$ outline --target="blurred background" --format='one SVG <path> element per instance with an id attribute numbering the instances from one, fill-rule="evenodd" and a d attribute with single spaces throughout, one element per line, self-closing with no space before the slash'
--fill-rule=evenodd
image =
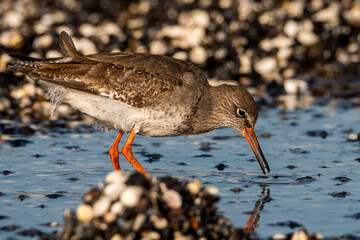
<path id="1" fill-rule="evenodd" d="M 118 51 L 145 52 L 170 56 L 192 62 L 201 67 L 211 82 L 228 82 L 244 86 L 263 100 L 286 94 L 310 94 L 323 97 L 360 97 L 360 91 L 360 44 L 360 0 L 329 0 L 261 1 L 245 0 L 241 1 L 229 0 L 179 0 L 163 1 L 151 0 L 129 1 L 64 0 L 50 1 L 22 0 L 0 0 L 0 112 L 3 117 L 17 118 L 21 115 L 22 120 L 47 118 L 50 106 L 43 96 L 41 88 L 35 86 L 33 82 L 24 81 L 23 76 L 16 76 L 6 71 L 6 65 L 11 59 L 10 54 L 21 54 L 36 57 L 58 57 L 62 55 L 58 46 L 58 36 L 61 31 L 65 31 L 72 35 L 76 46 L 83 54 Z M 65 106 L 59 109 L 57 115 L 69 114 L 72 110 Z"/>
<path id="2" fill-rule="evenodd" d="M 14 239 L 10 229 L 34 227 L 47 231 L 46 222 L 55 222 L 58 228 L 65 207 L 75 208 L 81 201 L 80 196 L 85 188 L 97 185 L 112 168 L 109 162 L 107 149 L 113 141 L 116 133 L 108 134 L 98 132 L 88 127 L 94 123 L 67 105 L 60 105 L 50 118 L 51 104 L 47 101 L 43 90 L 31 79 L 6 71 L 6 66 L 11 60 L 10 53 L 42 58 L 62 57 L 58 44 L 59 33 L 64 30 L 71 35 L 78 50 L 85 54 L 126 51 L 165 55 L 193 62 L 202 69 L 212 84 L 230 83 L 244 86 L 253 94 L 261 109 L 256 127 L 262 148 L 272 168 L 272 174 L 262 176 L 255 159 L 245 140 L 239 140 L 239 134 L 229 129 L 223 129 L 200 135 L 164 139 L 138 137 L 136 153 L 143 166 L 155 175 L 170 175 L 182 178 L 195 178 L 219 188 L 221 200 L 219 209 L 238 226 L 243 226 L 255 212 L 258 235 L 266 239 L 271 234 L 293 231 L 293 226 L 307 229 L 313 232 L 321 232 L 326 236 L 338 236 L 345 233 L 358 234 L 345 239 L 359 239 L 358 221 L 360 214 L 359 204 L 360 98 L 360 0 L 198 0 L 140 0 L 136 1 L 86 0 L 0 0 L 0 167 L 1 171 L 0 209 L 7 209 L 1 219 L 0 234 Z M 59 200 L 49 200 L 42 195 L 55 193 L 64 196 Z M 122 164 L 123 169 L 132 171 L 130 164 Z"/>

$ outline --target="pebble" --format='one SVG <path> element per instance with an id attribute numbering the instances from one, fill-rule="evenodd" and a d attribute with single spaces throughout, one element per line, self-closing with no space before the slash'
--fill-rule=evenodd
<path id="1" fill-rule="evenodd" d="M 85 239 L 90 236 L 95 239 L 206 239 L 205 236 L 212 236 L 212 239 L 230 239 L 241 231 L 232 226 L 231 221 L 217 214 L 215 204 L 219 199 L 216 195 L 215 187 L 208 186 L 203 187 L 199 181 L 183 182 L 169 176 L 158 178 L 152 177 L 146 178 L 139 173 L 127 174 L 120 173 L 122 175 L 119 187 L 124 188 L 119 197 L 111 200 L 105 194 L 107 188 L 117 183 L 113 179 L 119 179 L 119 172 L 109 174 L 105 179 L 111 182 L 97 189 L 88 189 L 84 195 L 84 203 L 77 208 L 76 215 L 71 211 L 65 211 L 65 222 L 62 229 L 57 234 L 57 239 L 70 239 L 75 236 L 79 239 Z M 128 201 L 134 194 L 138 200 L 134 201 Z M 189 189 L 193 190 L 196 194 L 192 193 Z"/>
<path id="2" fill-rule="evenodd" d="M 187 52 L 183 51 L 179 51 L 177 52 L 171 57 L 186 61 L 188 59 L 188 55 Z"/>
<path id="3" fill-rule="evenodd" d="M 45 56 L 47 58 L 56 58 L 63 57 L 63 54 L 60 52 L 56 50 L 51 50 L 47 51 L 47 52 Z"/>
<path id="4" fill-rule="evenodd" d="M 13 90 L 10 95 L 14 98 L 19 99 L 27 97 L 34 96 L 36 92 L 36 88 L 35 85 L 31 84 L 32 83 L 28 83 L 24 85 Z"/>
<path id="5" fill-rule="evenodd" d="M 94 215 L 92 207 L 86 204 L 83 204 L 79 205 L 76 212 L 76 216 L 79 221 L 88 222 L 92 220 Z"/>
<path id="6" fill-rule="evenodd" d="M 42 49 L 50 47 L 53 42 L 53 38 L 50 34 L 47 34 L 40 36 L 36 38 L 35 39 L 33 43 L 33 48 L 36 49 Z"/>
<path id="7" fill-rule="evenodd" d="M 16 28 L 20 27 L 23 23 L 24 19 L 24 15 L 22 13 L 12 10 L 8 11 L 6 11 L 3 16 L 2 20 L 2 24 L 11 28 Z"/>
<path id="8" fill-rule="evenodd" d="M 281 240 L 286 239 L 286 235 L 282 233 L 277 233 L 273 235 L 272 238 L 274 240 Z"/>
<path id="9" fill-rule="evenodd" d="M 197 27 L 206 28 L 208 27 L 210 23 L 210 19 L 209 14 L 204 10 L 196 9 L 189 12 L 183 11 L 185 12 L 181 12 L 178 18 L 178 21 L 180 25 L 183 25 Z"/>
<path id="10" fill-rule="evenodd" d="M 168 222 L 166 218 L 162 217 L 152 216 L 150 216 L 150 218 L 153 223 L 155 228 L 158 229 L 164 229 L 168 226 Z"/>
<path id="11" fill-rule="evenodd" d="M 165 55 L 167 52 L 168 48 L 165 42 L 160 40 L 154 40 L 156 41 L 152 41 L 150 45 L 150 53 L 152 54 Z"/>
<path id="12" fill-rule="evenodd" d="M 103 197 L 96 201 L 93 207 L 93 213 L 95 217 L 98 217 L 103 215 L 109 210 L 111 203 L 111 199 L 106 196 Z"/>
<path id="13" fill-rule="evenodd" d="M 360 133 L 357 134 L 351 133 L 350 135 L 349 133 L 347 137 L 348 141 L 360 141 Z"/>
<path id="14" fill-rule="evenodd" d="M 316 44 L 319 40 L 318 36 L 314 33 L 311 31 L 302 30 L 298 33 L 297 38 L 297 40 L 302 44 L 305 46 L 311 46 Z"/>
<path id="15" fill-rule="evenodd" d="M 182 198 L 178 192 L 170 189 L 165 192 L 162 198 L 162 200 L 166 203 L 169 208 L 174 209 L 180 209 L 182 205 Z"/>
<path id="16" fill-rule="evenodd" d="M 11 30 L 7 31 L 3 31 L 0 36 L 0 45 L 2 45 L 8 48 L 15 49 L 20 49 L 24 44 L 24 39 L 22 35 L 20 35 L 20 33 L 14 30 Z"/>
<path id="17" fill-rule="evenodd" d="M 308 237 L 306 232 L 302 229 L 297 231 L 291 236 L 290 240 L 308 240 Z"/>
<path id="18" fill-rule="evenodd" d="M 217 195 L 219 193 L 219 189 L 216 187 L 212 186 L 208 186 L 205 188 L 205 192 L 206 192 L 212 195 Z"/>
<path id="19" fill-rule="evenodd" d="M 287 94 L 292 94 L 290 95 L 299 94 L 303 94 L 308 92 L 308 86 L 307 82 L 301 79 L 286 79 L 284 82 L 284 88 Z"/>
<path id="20" fill-rule="evenodd" d="M 277 62 L 275 58 L 273 57 L 265 57 L 255 63 L 254 67 L 256 71 L 257 72 L 264 77 L 269 74 L 276 71 L 277 67 Z"/>
<path id="21" fill-rule="evenodd" d="M 78 27 L 80 28 L 78 29 L 81 34 L 85 37 L 90 37 L 95 35 L 97 30 L 95 26 L 91 24 L 87 23 L 84 23 Z"/>
<path id="22" fill-rule="evenodd" d="M 115 214 L 119 214 L 119 215 L 123 212 L 124 208 L 124 205 L 120 202 L 115 202 L 111 207 L 111 212 Z"/>
<path id="23" fill-rule="evenodd" d="M 111 200 L 115 200 L 115 199 L 119 198 L 119 197 L 125 186 L 123 183 L 116 182 L 108 185 L 107 186 L 104 190 L 104 192 L 105 196 L 109 197 Z"/>
<path id="24" fill-rule="evenodd" d="M 90 40 L 86 38 L 75 38 L 74 36 L 73 40 L 76 46 L 77 50 L 86 55 L 90 54 L 94 54 L 98 52 L 96 47 L 94 43 Z"/>
<path id="25" fill-rule="evenodd" d="M 116 234 L 114 235 L 109 239 L 112 240 L 124 240 L 124 239 L 120 234 Z"/>
<path id="26" fill-rule="evenodd" d="M 194 180 L 196 181 L 189 182 L 187 185 L 187 187 L 190 192 L 191 193 L 195 195 L 199 193 L 202 186 L 201 182 L 198 180 Z"/>
<path id="27" fill-rule="evenodd" d="M 205 62 L 207 59 L 207 55 L 206 51 L 203 47 L 199 46 L 195 46 L 190 52 L 190 60 L 195 63 L 200 65 L 205 63 Z"/>
<path id="28" fill-rule="evenodd" d="M 5 111 L 11 107 L 11 103 L 9 99 L 4 97 L 0 97 L 0 112 L 4 112 Z"/>
<path id="29" fill-rule="evenodd" d="M 285 23 L 284 28 L 284 33 L 288 36 L 292 38 L 295 38 L 298 33 L 299 29 L 299 25 L 296 21 L 292 20 L 289 20 Z"/>
<path id="30" fill-rule="evenodd" d="M 143 194 L 143 191 L 141 187 L 135 186 L 127 186 L 122 192 L 120 196 L 120 199 L 122 203 L 125 207 L 134 207 L 139 203 L 141 195 Z"/>
<path id="31" fill-rule="evenodd" d="M 113 183 L 117 184 L 120 183 L 124 183 L 125 181 L 124 174 L 117 171 L 114 171 L 110 173 L 106 176 L 105 181 L 108 184 Z"/>
<path id="32" fill-rule="evenodd" d="M 144 214 L 138 214 L 134 220 L 132 227 L 132 230 L 135 231 L 139 231 L 139 230 L 142 226 L 144 223 L 146 219 L 146 215 Z"/>
<path id="33" fill-rule="evenodd" d="M 115 221 L 117 217 L 117 215 L 112 212 L 107 212 L 103 214 L 104 218 L 104 219 L 107 223 L 111 223 Z"/>

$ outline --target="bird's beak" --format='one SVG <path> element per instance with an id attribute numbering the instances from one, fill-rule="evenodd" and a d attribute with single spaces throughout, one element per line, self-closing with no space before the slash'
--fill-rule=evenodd
<path id="1" fill-rule="evenodd" d="M 270 170 L 269 166 L 263 154 L 257 139 L 254 131 L 253 128 L 250 128 L 244 127 L 243 133 L 242 133 L 248 141 L 255 155 L 264 174 L 266 174 L 266 171 L 267 171 L 269 174 Z"/>

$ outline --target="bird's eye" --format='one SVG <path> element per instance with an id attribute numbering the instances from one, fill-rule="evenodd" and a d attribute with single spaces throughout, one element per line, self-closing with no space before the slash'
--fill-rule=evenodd
<path id="1" fill-rule="evenodd" d="M 237 107 L 236 112 L 238 116 L 243 118 L 244 117 L 246 116 L 246 112 L 243 110 L 238 108 Z"/>

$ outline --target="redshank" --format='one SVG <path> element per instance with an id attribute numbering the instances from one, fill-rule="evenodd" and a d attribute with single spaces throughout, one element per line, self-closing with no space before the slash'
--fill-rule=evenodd
<path id="1" fill-rule="evenodd" d="M 60 48 L 65 56 L 60 58 L 37 59 L 23 56 L 14 55 L 14 60 L 9 63 L 8 68 L 15 72 L 21 72 L 38 81 L 48 92 L 54 104 L 65 102 L 84 113 L 96 119 L 106 126 L 120 130 L 109 152 L 110 157 L 115 170 L 120 170 L 118 145 L 123 134 L 129 132 L 129 136 L 121 151 L 125 158 L 141 173 L 148 175 L 144 169 L 135 158 L 132 152 L 132 144 L 136 134 L 155 137 L 199 134 L 223 127 L 230 127 L 240 132 L 248 141 L 255 155 L 264 174 L 271 171 L 263 154 L 255 134 L 254 129 L 258 113 L 256 105 L 252 97 L 247 90 L 238 86 L 222 85 L 216 87 L 210 86 L 203 72 L 192 63 L 165 56 L 139 53 L 109 53 L 84 55 L 77 51 L 72 40 L 66 32 L 61 32 L 60 37 Z"/>

